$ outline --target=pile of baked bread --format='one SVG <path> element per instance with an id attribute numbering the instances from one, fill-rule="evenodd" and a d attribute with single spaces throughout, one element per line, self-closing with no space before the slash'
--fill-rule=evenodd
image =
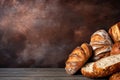
<path id="1" fill-rule="evenodd" d="M 76 73 L 77 71 L 81 71 L 82 75 L 83 75 L 90 78 L 95 78 L 108 77 L 110 76 L 109 80 L 120 80 L 120 22 L 117 23 L 111 27 L 110 28 L 108 31 L 106 31 L 103 29 L 97 31 L 92 34 L 90 41 L 90 43 L 85 43 L 81 44 L 81 46 L 76 47 L 69 56 L 66 62 L 66 64 L 65 69 L 68 74 L 72 75 Z"/>

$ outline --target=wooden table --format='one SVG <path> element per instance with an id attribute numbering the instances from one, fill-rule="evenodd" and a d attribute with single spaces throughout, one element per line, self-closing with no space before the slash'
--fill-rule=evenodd
<path id="1" fill-rule="evenodd" d="M 108 80 L 106 79 L 92 79 L 84 77 L 83 76 L 79 74 L 80 75 L 73 75 L 73 76 L 66 74 L 65 70 L 63 69 L 65 68 L 0 68 L 0 80 Z"/>

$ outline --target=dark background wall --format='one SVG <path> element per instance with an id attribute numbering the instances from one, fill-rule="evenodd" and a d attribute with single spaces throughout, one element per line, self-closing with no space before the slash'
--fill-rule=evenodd
<path id="1" fill-rule="evenodd" d="M 70 53 L 75 47 L 80 45 L 84 42 L 88 42 L 89 44 L 91 34 L 97 30 L 102 29 L 108 30 L 112 25 L 119 21 L 120 21 L 120 0 L 0 0 L 0 67 L 64 67 L 65 62 L 67 58 Z"/>

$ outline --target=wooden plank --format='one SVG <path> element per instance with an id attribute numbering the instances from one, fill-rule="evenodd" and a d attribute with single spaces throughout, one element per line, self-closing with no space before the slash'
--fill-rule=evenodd
<path id="1" fill-rule="evenodd" d="M 0 77 L 0 80 L 96 80 L 94 79 L 92 79 L 84 77 Z M 97 80 L 105 80 L 107 79 L 95 79 Z"/>
<path id="2" fill-rule="evenodd" d="M 7 69 L 4 68 L 2 69 L 0 69 L 0 76 L 12 76 L 10 77 L 17 76 L 37 76 L 35 77 L 40 76 L 54 76 L 52 77 L 57 76 L 70 76 L 68 75 L 67 75 L 64 69 L 58 68 L 50 68 L 52 69 L 48 68 L 50 69 L 46 68 L 29 68 L 31 69 L 27 68 L 14 68 L 16 69 L 12 68 L 5 68 Z"/>
<path id="3" fill-rule="evenodd" d="M 51 70 L 53 69 L 49 70 L 44 69 L 40 70 L 34 70 L 36 69 L 32 70 L 26 70 L 14 69 L 16 70 L 13 69 L 9 70 L 11 69 L 8 69 L 4 70 L 0 70 L 0 73 L 62 73 L 66 74 L 65 70 L 62 69 L 62 70 L 57 69 L 59 70 Z"/>
<path id="4" fill-rule="evenodd" d="M 42 76 L 40 77 L 44 76 L 47 77 L 48 76 L 55 77 L 56 76 L 60 76 L 65 77 L 63 76 L 68 76 L 70 75 L 59 73 L 0 73 L 0 78 L 2 76 L 6 77 L 10 76 L 8 77 L 15 77 L 13 76 L 20 77 L 25 77 L 28 76 L 26 77 L 32 76 L 39 77 Z"/>
<path id="5" fill-rule="evenodd" d="M 63 68 L 0 68 L 0 72 L 3 71 L 17 71 L 15 70 L 20 71 L 65 71 L 65 69 Z"/>
<path id="6" fill-rule="evenodd" d="M 90 79 L 83 76 L 79 74 L 80 75 L 69 75 L 66 73 L 64 68 L 0 68 L 0 80 L 96 80 L 94 79 Z M 105 79 L 95 79 L 98 80 L 107 80 Z"/>

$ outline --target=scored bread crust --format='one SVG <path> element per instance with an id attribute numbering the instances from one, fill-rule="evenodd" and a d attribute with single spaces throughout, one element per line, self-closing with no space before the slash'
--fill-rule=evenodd
<path id="1" fill-rule="evenodd" d="M 99 30 L 94 33 L 93 34 L 91 37 L 91 42 L 99 42 L 103 41 L 104 43 L 102 44 L 112 44 L 111 40 L 107 32 L 103 29 Z"/>
<path id="2" fill-rule="evenodd" d="M 119 69 L 120 69 L 119 65 L 120 67 L 120 61 L 119 61 L 116 63 L 111 64 L 113 65 L 107 66 L 104 68 L 104 65 L 102 68 L 98 66 L 98 62 L 100 64 L 102 65 L 105 64 L 101 62 L 101 64 L 100 61 L 104 61 L 105 62 L 106 59 L 108 63 L 112 61 L 114 61 L 114 56 L 117 60 L 117 56 L 120 56 L 120 54 L 116 54 L 118 55 L 114 55 L 103 58 L 99 60 L 94 63 L 93 68 L 94 71 L 96 76 L 99 77 L 105 77 L 110 75 L 116 72 L 120 71 Z M 118 60 L 119 60 L 119 59 L 118 58 Z M 107 63 L 106 62 L 106 64 L 107 64 Z"/>
<path id="3" fill-rule="evenodd" d="M 99 44 L 106 44 L 104 45 L 108 44 L 108 45 L 112 44 L 105 40 L 102 41 L 98 41 L 90 42 L 90 45 Z"/>
<path id="4" fill-rule="evenodd" d="M 99 48 L 101 48 L 105 46 L 109 46 L 111 44 L 91 44 L 91 45 L 94 51 L 95 50 Z"/>
<path id="5" fill-rule="evenodd" d="M 92 48 L 89 48 L 92 46 L 88 45 L 90 44 L 84 43 L 80 46 L 82 47 L 79 47 L 75 48 L 69 56 L 68 61 L 67 59 L 65 69 L 68 74 L 72 74 L 71 75 L 76 73 L 87 61 L 91 56 L 92 54 Z"/>
<path id="6" fill-rule="evenodd" d="M 107 53 L 103 53 L 93 57 L 92 60 L 92 61 L 96 61 L 102 58 L 110 56 L 110 52 L 105 52 Z"/>
<path id="7" fill-rule="evenodd" d="M 94 53 L 94 56 L 90 59 L 97 60 L 100 59 L 101 57 L 99 57 L 100 54 L 104 55 L 103 54 L 105 54 L 111 51 L 112 48 L 112 41 L 111 41 L 111 38 L 109 37 L 109 34 L 104 29 L 99 30 L 92 34 L 92 36 L 91 36 L 90 44 L 91 45 Z M 97 57 L 98 56 L 98 57 Z"/>
<path id="8" fill-rule="evenodd" d="M 101 41 L 105 40 L 105 38 L 100 35 L 96 33 L 94 33 L 91 38 L 91 42 L 98 41 L 96 42 Z"/>
<path id="9" fill-rule="evenodd" d="M 89 59 L 92 55 L 92 48 L 89 44 L 85 43 L 84 42 L 81 46 L 81 47 L 83 50 L 86 56 L 86 59 Z"/>
<path id="10" fill-rule="evenodd" d="M 120 72 L 116 73 L 110 76 L 109 80 L 120 80 Z"/>
<path id="11" fill-rule="evenodd" d="M 96 55 L 97 55 L 106 53 L 110 51 L 111 50 L 111 46 L 104 46 L 100 48 L 99 48 L 94 51 L 96 57 Z"/>
<path id="12" fill-rule="evenodd" d="M 82 47 L 78 47 L 76 48 L 75 48 L 71 54 L 69 56 L 68 60 L 66 61 L 66 65 L 65 69 L 68 74 L 74 74 L 79 70 L 81 66 L 84 62 L 83 60 L 85 60 L 85 56 L 84 51 L 80 48 Z"/>
<path id="13" fill-rule="evenodd" d="M 109 33 L 114 42 L 120 41 L 120 22 L 119 22 L 114 25 L 109 29 Z"/>
<path id="14" fill-rule="evenodd" d="M 110 54 L 111 55 L 120 54 L 120 41 L 116 42 L 115 42 L 112 47 Z"/>

